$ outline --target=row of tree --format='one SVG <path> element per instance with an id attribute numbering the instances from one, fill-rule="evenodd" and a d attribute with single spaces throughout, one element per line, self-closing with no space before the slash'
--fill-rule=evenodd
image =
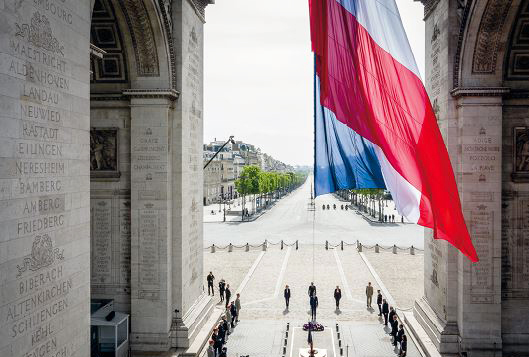
<path id="1" fill-rule="evenodd" d="M 239 177 L 235 182 L 235 186 L 239 195 L 243 197 L 243 213 L 245 210 L 246 198 L 251 195 L 252 201 L 255 205 L 258 196 L 259 198 L 259 203 L 261 206 L 263 201 L 267 203 L 270 199 L 279 198 L 284 194 L 300 186 L 307 179 L 307 174 L 298 172 L 286 172 L 286 173 L 262 171 L 258 166 L 245 166 L 242 171 Z"/>

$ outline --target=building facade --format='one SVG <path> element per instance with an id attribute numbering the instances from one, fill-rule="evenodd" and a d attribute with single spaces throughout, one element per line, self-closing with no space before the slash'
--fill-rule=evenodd
<path id="1" fill-rule="evenodd" d="M 425 253 L 425 297 L 416 303 L 413 319 L 417 320 L 440 352 L 447 353 L 464 353 L 468 356 L 526 356 L 529 350 L 529 321 L 524 317 L 529 315 L 529 172 L 529 0 L 422 0 L 425 6 L 426 38 L 426 86 L 452 161 L 468 228 L 480 259 L 479 263 L 473 264 L 444 241 L 432 239 L 431 232 L 426 232 Z"/>
<path id="2" fill-rule="evenodd" d="M 0 168 L 0 198 L 2 202 L 0 251 L 10 253 L 0 255 L 0 356 L 42 355 L 42 350 L 54 356 L 90 356 L 90 299 L 113 300 L 116 316 L 130 315 L 130 347 L 132 355 L 164 353 L 170 351 L 193 353 L 189 348 L 212 311 L 212 301 L 203 293 L 202 188 L 203 54 L 204 10 L 211 0 L 70 0 L 24 1 L 6 0 L 0 4 L 0 54 L 0 93 L 2 133 Z M 25 306 L 24 301 L 36 302 Z"/>

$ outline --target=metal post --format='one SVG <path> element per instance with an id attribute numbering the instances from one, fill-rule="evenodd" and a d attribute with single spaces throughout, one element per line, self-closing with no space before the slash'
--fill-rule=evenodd
<path id="1" fill-rule="evenodd" d="M 325 244 L 325 249 L 328 250 L 328 241 L 326 241 Z"/>
<path id="2" fill-rule="evenodd" d="M 410 255 L 415 255 L 415 249 L 413 245 L 410 247 Z"/>
<path id="3" fill-rule="evenodd" d="M 343 249 L 343 240 L 341 246 L 342 244 L 342 251 Z"/>
<path id="4" fill-rule="evenodd" d="M 375 253 L 379 253 L 379 246 L 377 243 L 375 246 Z"/>
<path id="5" fill-rule="evenodd" d="M 397 254 L 397 248 L 395 244 L 393 247 L 393 254 Z"/>
<path id="6" fill-rule="evenodd" d="M 246 249 L 245 247 L 247 253 L 248 251 L 249 253 L 249 245 L 250 244 L 246 243 Z"/>
<path id="7" fill-rule="evenodd" d="M 214 243 L 211 247 L 211 253 L 215 253 L 215 246 Z"/>
<path id="8" fill-rule="evenodd" d="M 233 247 L 231 243 L 230 243 L 228 248 L 228 252 L 232 252 L 233 251 Z"/>
<path id="9" fill-rule="evenodd" d="M 298 240 L 296 240 L 296 250 L 298 250 Z"/>

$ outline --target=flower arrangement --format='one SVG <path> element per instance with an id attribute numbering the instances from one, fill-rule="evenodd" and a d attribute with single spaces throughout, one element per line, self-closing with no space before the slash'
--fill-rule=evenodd
<path id="1" fill-rule="evenodd" d="M 313 331 L 322 331 L 324 330 L 324 326 L 321 324 L 314 322 L 309 322 L 303 325 L 303 329 L 304 331 L 308 331 L 310 329 Z"/>

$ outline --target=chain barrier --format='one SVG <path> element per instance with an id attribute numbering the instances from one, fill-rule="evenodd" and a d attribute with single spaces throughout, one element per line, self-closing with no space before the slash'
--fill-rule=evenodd
<path id="1" fill-rule="evenodd" d="M 363 244 L 358 241 L 354 243 L 350 243 L 342 241 L 338 242 L 339 243 L 326 241 L 325 242 L 324 246 L 326 250 L 339 248 L 344 251 L 344 246 L 356 246 L 357 251 L 361 253 L 364 249 L 373 250 L 377 253 L 381 251 L 391 251 L 396 255 L 398 250 L 403 251 L 409 251 L 410 255 L 414 255 L 418 252 L 424 252 L 424 249 L 414 247 L 413 245 L 407 248 L 394 245 L 392 246 L 382 246 L 377 244 L 373 245 L 367 245 Z M 261 248 L 265 250 L 270 246 L 275 246 L 280 245 L 280 249 L 282 250 L 286 247 L 291 247 L 295 246 L 297 251 L 299 248 L 299 241 L 288 243 L 282 240 L 277 242 L 272 242 L 265 240 L 262 244 L 252 245 L 248 243 L 240 245 L 229 244 L 224 246 L 211 245 L 203 248 L 206 252 L 208 249 L 211 253 L 215 253 L 217 250 L 222 251 L 228 250 L 228 252 L 232 252 L 235 249 L 244 249 L 248 251 L 252 248 Z"/>

